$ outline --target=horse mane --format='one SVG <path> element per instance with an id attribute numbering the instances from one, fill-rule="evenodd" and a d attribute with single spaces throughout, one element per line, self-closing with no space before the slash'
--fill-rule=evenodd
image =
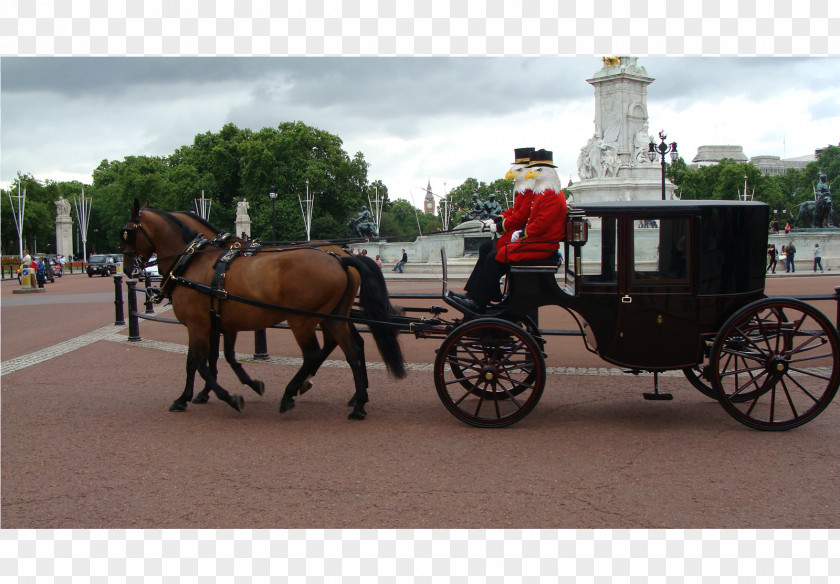
<path id="1" fill-rule="evenodd" d="M 147 211 L 163 217 L 165 219 L 173 223 L 180 228 L 183 240 L 188 242 L 195 238 L 198 234 L 197 232 L 175 217 L 174 217 L 168 213 L 149 208 L 144 208 L 143 211 Z"/>
<path id="2" fill-rule="evenodd" d="M 219 234 L 221 231 L 199 215 L 192 211 L 178 211 L 177 213 L 183 214 L 188 216 L 192 218 L 197 221 L 204 226 L 214 234 Z"/>

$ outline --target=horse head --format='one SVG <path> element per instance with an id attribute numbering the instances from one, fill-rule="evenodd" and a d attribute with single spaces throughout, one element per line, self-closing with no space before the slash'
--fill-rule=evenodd
<path id="1" fill-rule="evenodd" d="M 131 211 L 131 218 L 123 228 L 120 236 L 122 240 L 124 252 L 124 262 L 123 271 L 130 276 L 134 276 L 147 266 L 152 255 L 157 254 L 158 259 L 171 257 L 178 254 L 184 247 L 185 243 L 192 241 L 198 234 L 177 219 L 166 213 L 145 207 L 141 209 L 136 198 Z"/>

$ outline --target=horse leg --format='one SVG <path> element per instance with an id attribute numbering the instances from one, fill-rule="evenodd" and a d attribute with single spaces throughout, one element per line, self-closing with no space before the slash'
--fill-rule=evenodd
<path id="1" fill-rule="evenodd" d="M 188 404 L 193 398 L 194 383 L 196 368 L 192 353 L 188 353 L 186 367 L 186 380 L 184 389 L 181 395 L 170 406 L 169 411 L 174 412 L 182 412 L 186 410 Z"/>
<path id="2" fill-rule="evenodd" d="M 218 369 L 217 365 L 219 352 L 220 333 L 215 331 L 211 333 L 208 350 L 208 366 L 214 378 L 218 377 Z M 209 384 L 206 381 L 204 388 L 191 399 L 192 403 L 197 404 L 203 404 L 207 403 L 211 389 Z"/>
<path id="3" fill-rule="evenodd" d="M 313 385 L 311 380 L 315 375 L 323 363 L 337 346 L 338 345 L 334 338 L 325 330 L 323 332 L 323 340 L 324 344 L 317 358 L 313 363 L 309 374 L 303 381 L 298 391 L 298 395 L 301 395 L 308 391 Z"/>
<path id="4" fill-rule="evenodd" d="M 312 387 L 310 379 L 318 368 L 323 362 L 325 358 L 318 342 L 314 329 L 314 325 L 310 325 L 303 330 L 299 328 L 291 328 L 302 351 L 303 364 L 286 386 L 280 405 L 279 413 L 284 413 L 291 409 L 295 406 L 294 400 L 295 396 L 306 391 Z M 294 323 L 290 322 L 290 327 L 294 327 Z"/>
<path id="5" fill-rule="evenodd" d="M 235 409 L 240 412 L 244 409 L 244 399 L 238 395 L 232 395 L 219 385 L 214 374 L 208 364 L 209 344 L 209 340 L 203 340 L 210 337 L 204 337 L 191 329 L 189 329 L 189 339 L 188 368 L 191 361 L 194 366 L 218 399 L 226 403 Z M 189 395 L 185 389 L 185 393 L 173 404 L 174 408 L 177 404 L 182 404 L 185 409 L 186 403 L 189 399 L 184 400 L 185 397 L 191 398 L 192 389 L 190 386 Z"/>
<path id="6" fill-rule="evenodd" d="M 364 407 L 369 400 L 367 391 L 368 385 L 363 339 L 354 326 L 345 322 L 333 321 L 325 322 L 325 326 L 331 329 L 331 333 L 342 349 L 353 374 L 355 389 L 355 394 L 348 404 L 354 408 L 348 417 L 353 420 L 362 420 L 366 418 L 367 413 Z"/>
<path id="7" fill-rule="evenodd" d="M 234 331 L 224 333 L 224 354 L 226 360 L 241 383 L 247 385 L 255 392 L 259 395 L 263 395 L 265 391 L 265 386 L 263 382 L 259 380 L 253 380 L 246 372 L 241 364 L 236 360 L 235 349 L 235 345 L 238 334 Z"/>

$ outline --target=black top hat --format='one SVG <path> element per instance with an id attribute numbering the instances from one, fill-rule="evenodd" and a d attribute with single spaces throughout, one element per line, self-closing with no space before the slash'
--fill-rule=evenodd
<path id="1" fill-rule="evenodd" d="M 531 157 L 535 150 L 532 146 L 527 148 L 518 148 L 514 150 L 515 154 L 515 159 L 513 164 L 526 164 L 530 161 Z"/>
<path id="2" fill-rule="evenodd" d="M 528 167 L 545 166 L 556 168 L 556 165 L 553 164 L 553 152 L 541 149 L 532 153 Z"/>

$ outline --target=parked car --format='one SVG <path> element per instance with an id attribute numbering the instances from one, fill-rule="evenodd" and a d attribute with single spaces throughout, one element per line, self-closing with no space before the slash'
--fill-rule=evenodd
<path id="1" fill-rule="evenodd" d="M 117 272 L 117 263 L 112 255 L 108 254 L 95 254 L 90 256 L 88 263 L 87 272 L 88 276 L 91 277 L 95 274 L 99 274 L 103 276 L 108 276 Z"/>

